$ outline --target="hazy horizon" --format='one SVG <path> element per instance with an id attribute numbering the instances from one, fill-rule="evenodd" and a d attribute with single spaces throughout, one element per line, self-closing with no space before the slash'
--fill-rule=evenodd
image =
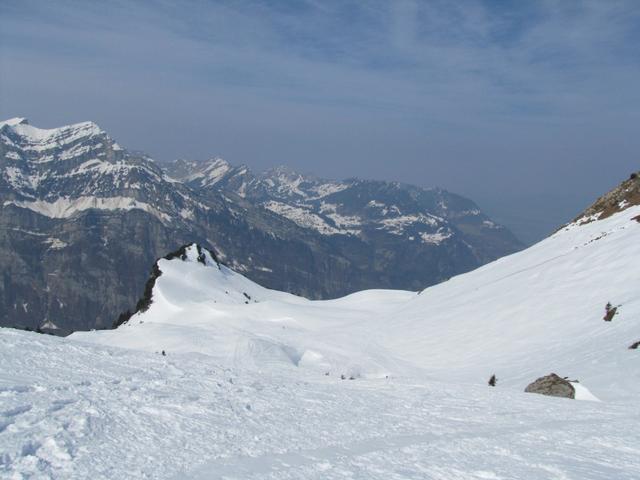
<path id="1" fill-rule="evenodd" d="M 233 164 L 245 164 L 258 171 L 280 164 L 328 178 L 356 177 L 400 181 L 426 187 L 438 186 L 472 199 L 527 243 L 540 239 L 571 218 L 638 168 L 640 59 L 636 49 L 640 34 L 640 4 L 632 1 L 594 2 L 426 2 L 203 2 L 122 2 L 22 1 L 0 5 L 0 117 L 25 116 L 36 126 L 48 128 L 86 120 L 95 121 L 127 149 L 141 150 L 162 161 L 180 157 L 202 159 L 218 155 Z"/>

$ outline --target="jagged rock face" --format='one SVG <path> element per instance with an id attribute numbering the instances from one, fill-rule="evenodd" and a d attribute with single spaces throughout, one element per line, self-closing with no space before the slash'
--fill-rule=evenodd
<path id="1" fill-rule="evenodd" d="M 530 393 L 535 393 L 550 396 L 575 399 L 575 389 L 571 383 L 555 374 L 556 373 L 550 373 L 552 374 L 537 379 L 526 387 L 525 392 Z"/>
<path id="2" fill-rule="evenodd" d="M 44 325 L 60 334 L 79 329 L 109 328 L 122 312 L 134 309 L 155 260 L 183 244 L 196 242 L 216 252 L 224 263 L 262 285 L 314 298 L 336 297 L 367 288 L 401 288 L 418 290 L 520 247 L 503 228 L 494 225 L 469 201 L 440 190 L 429 191 L 396 184 L 357 181 L 333 182 L 312 179 L 281 169 L 256 177 L 245 167 L 233 167 L 218 158 L 204 164 L 185 161 L 174 162 L 170 177 L 151 158 L 125 150 L 91 121 L 46 131 L 32 126 L 22 118 L 0 123 L 0 325 L 36 328 Z"/>

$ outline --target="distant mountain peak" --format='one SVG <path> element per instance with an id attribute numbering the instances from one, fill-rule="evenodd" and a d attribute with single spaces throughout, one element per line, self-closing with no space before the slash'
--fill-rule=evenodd
<path id="1" fill-rule="evenodd" d="M 227 162 L 208 161 L 200 164 L 191 176 L 183 176 L 183 181 L 194 187 L 234 193 L 287 219 L 307 230 L 326 236 L 355 236 L 379 246 L 388 241 L 420 250 L 421 246 L 437 246 L 444 243 L 451 244 L 466 238 L 460 248 L 467 251 L 469 257 L 482 261 L 516 250 L 522 245 L 508 231 L 485 216 L 474 202 L 439 188 L 428 189 L 396 181 L 365 180 L 356 178 L 344 180 L 327 180 L 311 175 L 303 174 L 288 166 L 279 165 L 254 176 L 246 166 L 232 167 Z"/>
<path id="2" fill-rule="evenodd" d="M 13 117 L 15 118 L 11 118 L 4 121 L 0 121 L 0 128 L 6 125 L 10 126 L 21 125 L 29 125 L 29 121 L 26 118 L 22 117 Z"/>
<path id="3" fill-rule="evenodd" d="M 302 177 L 302 174 L 291 167 L 283 164 L 267 169 L 264 173 L 265 176 L 276 176 L 297 177 Z"/>
<path id="4" fill-rule="evenodd" d="M 224 159 L 216 156 L 203 161 L 179 159 L 164 165 L 165 169 L 171 177 L 185 184 L 195 184 L 201 187 L 211 187 L 225 181 L 229 180 L 233 177 L 243 176 L 249 174 L 249 169 L 245 165 L 235 166 L 232 165 Z"/>
<path id="5" fill-rule="evenodd" d="M 6 133 L 10 132 L 9 137 L 13 138 L 12 143 L 24 151 L 33 153 L 57 150 L 76 144 L 88 138 L 101 137 L 117 150 L 121 149 L 97 124 L 91 121 L 82 122 L 50 129 L 45 129 L 37 127 L 31 125 L 26 118 L 16 117 L 0 123 L 0 128 L 4 129 Z"/>

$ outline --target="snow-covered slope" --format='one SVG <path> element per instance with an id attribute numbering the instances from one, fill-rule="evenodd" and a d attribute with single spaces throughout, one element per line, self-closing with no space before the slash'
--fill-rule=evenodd
<path id="1" fill-rule="evenodd" d="M 192 244 L 181 255 L 158 261 L 149 305 L 116 330 L 80 333 L 62 340 L 9 330 L 0 333 L 0 396 L 0 473 L 51 478 L 288 478 L 567 479 L 633 479 L 640 467 L 640 349 L 628 349 L 640 336 L 640 206 L 631 206 L 608 217 L 585 224 L 573 223 L 535 246 L 420 292 L 370 290 L 332 301 L 313 301 L 263 288 L 219 264 L 212 255 Z M 526 384 L 551 372 L 577 380 L 577 398 L 600 401 L 575 401 L 523 393 Z M 603 321 L 607 301 L 618 310 L 611 323 Z M 486 385 L 493 373 L 499 378 L 495 389 Z"/>
<path id="2" fill-rule="evenodd" d="M 335 375 L 383 377 L 390 374 L 390 368 L 401 362 L 365 337 L 355 337 L 354 333 L 363 329 L 376 316 L 391 312 L 417 294 L 413 292 L 395 291 L 368 291 L 329 301 L 311 301 L 286 293 L 266 289 L 212 260 L 210 253 L 195 244 L 186 247 L 184 258 L 160 259 L 157 264 L 160 274 L 154 282 L 151 304 L 147 310 L 136 313 L 127 323 L 114 330 L 74 333 L 72 339 L 149 351 L 167 350 L 173 353 L 204 353 L 222 363 L 231 364 L 239 368 L 251 368 L 271 364 L 312 370 L 317 374 L 331 373 Z M 206 252 L 203 263 L 198 261 L 198 250 Z"/>
<path id="3" fill-rule="evenodd" d="M 378 322 L 374 328 L 384 336 L 390 349 L 402 352 L 403 358 L 427 366 L 433 371 L 444 371 L 448 377 L 473 382 L 495 372 L 505 385 L 523 388 L 534 376 L 552 371 L 578 379 L 602 400 L 637 399 L 640 395 L 640 350 L 628 350 L 629 346 L 640 338 L 640 207 L 635 206 L 606 219 L 580 226 L 572 224 L 533 247 L 426 290 L 393 314 L 393 321 Z M 602 321 L 608 301 L 618 309 L 611 323 Z"/>
<path id="4" fill-rule="evenodd" d="M 74 338 L 153 351 L 166 347 L 184 352 L 195 351 L 254 365 L 268 359 L 300 366 L 310 365 L 337 375 L 378 377 L 406 375 L 407 370 L 483 385 L 494 372 L 502 385 L 521 389 L 538 376 L 551 372 L 579 379 L 599 398 L 606 400 L 640 396 L 640 371 L 637 367 L 638 352 L 626 348 L 640 338 L 640 223 L 633 218 L 640 214 L 640 207 L 633 207 L 606 219 L 580 226 L 572 224 L 535 246 L 421 292 L 365 291 L 332 301 L 309 301 L 283 293 L 266 290 L 224 267 L 206 266 L 192 261 L 160 260 L 161 275 L 156 284 L 150 309 L 134 316 L 129 323 L 114 331 L 74 334 Z M 602 321 L 607 301 L 618 307 L 613 322 Z M 291 352 L 292 360 L 281 352 Z"/>

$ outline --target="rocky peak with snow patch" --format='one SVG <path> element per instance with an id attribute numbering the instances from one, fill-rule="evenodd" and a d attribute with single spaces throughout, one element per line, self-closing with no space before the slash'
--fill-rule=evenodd
<path id="1" fill-rule="evenodd" d="M 573 220 L 574 223 L 582 224 L 607 218 L 614 214 L 636 205 L 640 205 L 640 172 L 633 172 L 628 179 L 601 197 L 582 213 Z"/>
<path id="2" fill-rule="evenodd" d="M 180 260 L 188 262 L 197 263 L 207 267 L 213 267 L 220 268 L 220 262 L 219 262 L 216 254 L 212 251 L 196 243 L 184 245 L 177 250 L 163 257 L 166 260 L 180 259 Z"/>
<path id="3" fill-rule="evenodd" d="M 42 129 L 29 125 L 25 119 L 14 119 L 2 123 L 0 130 L 0 187 L 4 206 L 12 206 L 30 210 L 51 218 L 68 218 L 88 209 L 108 211 L 123 210 L 141 210 L 151 214 L 164 223 L 179 222 L 206 208 L 194 199 L 187 189 L 170 181 L 154 161 L 143 155 L 133 154 L 123 149 L 103 130 L 91 121 L 52 129 Z"/>

